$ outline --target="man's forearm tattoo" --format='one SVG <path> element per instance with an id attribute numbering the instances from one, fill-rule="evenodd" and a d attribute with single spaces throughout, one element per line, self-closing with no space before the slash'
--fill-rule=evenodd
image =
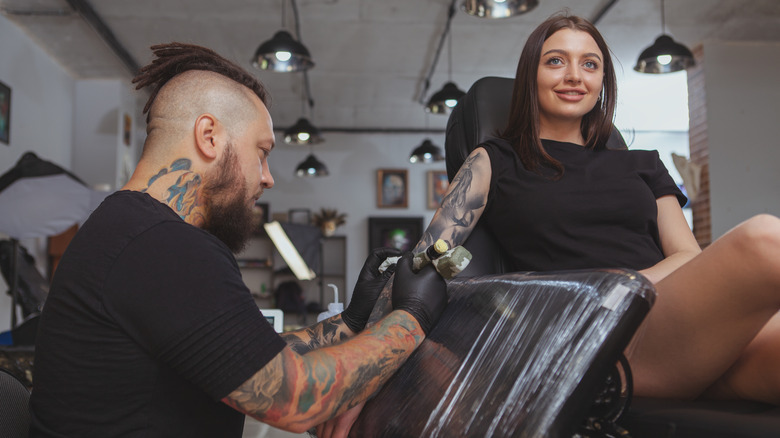
<path id="1" fill-rule="evenodd" d="M 332 345 L 341 342 L 349 337 L 344 324 L 340 315 L 324 320 L 317 324 L 295 331 L 282 333 L 282 337 L 294 351 L 300 354 L 304 354 L 315 349 L 328 345 Z"/>
<path id="2" fill-rule="evenodd" d="M 357 405 L 375 393 L 422 341 L 424 334 L 412 316 L 404 312 L 396 312 L 383 323 L 365 331 L 350 341 L 349 348 L 335 346 L 313 350 L 301 357 L 287 350 L 283 351 L 260 371 L 222 401 L 265 422 L 280 426 L 308 425 L 313 422 L 320 422 Z"/>

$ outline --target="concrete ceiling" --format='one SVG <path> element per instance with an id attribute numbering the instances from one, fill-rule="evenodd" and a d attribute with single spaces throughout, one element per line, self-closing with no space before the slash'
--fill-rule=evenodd
<path id="1" fill-rule="evenodd" d="M 420 101 L 452 0 L 298 0 L 301 37 L 317 64 L 309 73 L 314 107 L 310 118 L 321 128 L 393 130 L 443 128 L 447 117 L 425 114 Z M 207 46 L 245 66 L 270 88 L 273 101 L 270 110 L 277 126 L 289 126 L 301 115 L 310 116 L 303 103 L 303 75 L 299 73 L 273 73 L 254 69 L 249 61 L 258 45 L 282 27 L 282 0 L 91 0 L 90 4 L 98 17 L 137 64 L 144 65 L 151 59 L 149 45 L 172 41 L 188 42 Z M 460 0 L 452 24 L 452 78 L 464 91 L 474 80 L 487 75 L 512 76 L 523 44 L 531 30 L 546 17 L 562 9 L 592 19 L 605 12 L 597 24 L 622 66 L 619 80 L 637 88 L 660 79 L 632 71 L 637 55 L 661 33 L 661 0 L 540 0 L 537 8 L 521 16 L 495 20 L 472 17 L 460 9 Z M 104 39 L 67 0 L 0 0 L 0 10 L 57 60 L 74 78 L 120 78 L 129 80 L 131 71 Z M 666 32 L 691 49 L 706 40 L 737 41 L 780 41 L 780 0 L 683 0 L 666 2 Z M 440 88 L 448 78 L 449 59 L 445 44 L 425 98 Z M 288 1 L 284 26 L 294 32 L 293 13 Z"/>

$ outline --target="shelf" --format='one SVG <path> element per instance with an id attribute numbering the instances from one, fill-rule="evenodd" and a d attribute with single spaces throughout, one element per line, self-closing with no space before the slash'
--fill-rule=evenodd
<path id="1" fill-rule="evenodd" d="M 271 268 L 273 264 L 271 259 L 266 258 L 264 259 L 251 259 L 237 258 L 236 260 L 238 267 L 242 269 L 247 268 Z"/>
<path id="2" fill-rule="evenodd" d="M 312 268 L 316 271 L 324 273 L 311 280 L 302 281 L 296 279 L 289 269 L 275 270 L 280 267 L 274 263 L 279 256 L 270 238 L 264 231 L 252 235 L 245 249 L 240 253 L 235 255 L 244 282 L 252 294 L 259 307 L 268 308 L 275 304 L 274 293 L 282 282 L 295 281 L 303 288 L 303 297 L 306 305 L 316 303 L 322 308 L 327 309 L 327 305 L 333 301 L 333 293 L 328 284 L 334 284 L 338 287 L 339 302 L 345 303 L 346 293 L 346 236 L 321 237 L 320 242 L 320 266 Z M 313 324 L 316 320 L 316 313 L 310 313 L 307 317 L 307 324 Z M 290 322 L 296 321 L 297 316 L 292 312 Z M 287 311 L 284 318 L 287 319 Z"/>

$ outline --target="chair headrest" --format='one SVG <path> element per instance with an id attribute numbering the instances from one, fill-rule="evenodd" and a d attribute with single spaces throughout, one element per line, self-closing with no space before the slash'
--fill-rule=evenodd
<path id="1" fill-rule="evenodd" d="M 509 114 L 514 83 L 514 78 L 496 77 L 491 76 L 482 78 L 476 81 L 453 109 L 449 117 L 446 130 L 445 145 L 446 165 L 448 177 L 451 181 L 468 155 L 481 143 L 494 136 L 505 127 Z M 611 149 L 627 149 L 625 141 L 617 128 L 613 127 L 612 134 L 607 143 L 607 147 Z"/>
<path id="2" fill-rule="evenodd" d="M 475 147 L 504 128 L 506 124 L 511 104 L 512 89 L 515 79 L 500 77 L 485 77 L 476 81 L 453 109 L 448 120 L 446 131 L 445 144 L 446 167 L 450 181 L 467 157 Z"/>

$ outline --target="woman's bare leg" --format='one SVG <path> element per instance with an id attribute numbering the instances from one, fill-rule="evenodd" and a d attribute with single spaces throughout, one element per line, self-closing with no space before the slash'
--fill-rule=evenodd
<path id="1" fill-rule="evenodd" d="M 777 367 L 780 362 L 780 314 L 775 314 L 742 353 L 736 362 L 727 372 L 702 394 L 702 398 L 711 399 L 752 399 L 780 405 L 780 374 Z"/>
<path id="2" fill-rule="evenodd" d="M 758 370 L 756 365 L 732 368 L 757 335 L 780 308 L 780 219 L 769 215 L 759 215 L 743 223 L 712 244 L 699 255 L 655 285 L 659 296 L 627 352 L 634 376 L 635 391 L 637 395 L 689 399 L 697 397 L 729 371 L 729 384 L 739 383 L 740 397 L 765 400 L 767 392 L 773 393 L 775 400 L 780 399 L 780 385 L 757 394 L 753 388 L 780 378 L 780 355 L 756 355 L 762 359 L 776 361 L 761 368 L 774 376 L 748 375 L 745 370 Z M 770 329 L 766 337 L 774 338 L 780 331 Z"/>

